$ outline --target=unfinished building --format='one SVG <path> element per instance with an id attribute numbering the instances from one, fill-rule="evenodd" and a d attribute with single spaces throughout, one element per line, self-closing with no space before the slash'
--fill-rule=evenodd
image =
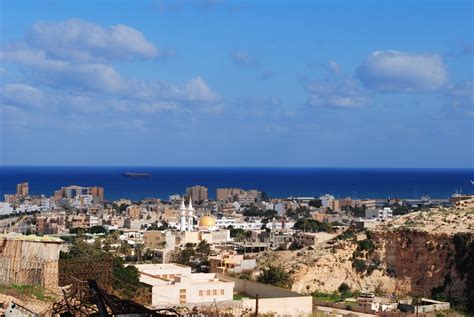
<path id="1" fill-rule="evenodd" d="M 58 265 L 59 253 L 62 240 L 51 237 L 40 237 L 31 235 L 27 236 L 20 234 L 7 234 L 5 235 L 0 235 L 0 284 L 39 285 L 49 289 L 54 290 L 58 288 Z"/>

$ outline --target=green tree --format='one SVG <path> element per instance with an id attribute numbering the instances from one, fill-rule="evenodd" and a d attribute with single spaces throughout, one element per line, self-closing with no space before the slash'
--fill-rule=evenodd
<path id="1" fill-rule="evenodd" d="M 338 289 L 338 290 L 340 293 L 344 293 L 350 290 L 350 288 L 347 283 L 341 283 Z"/>
<path id="2" fill-rule="evenodd" d="M 137 261 L 142 261 L 145 247 L 144 248 L 144 244 L 136 244 L 134 248 L 134 252 L 137 258 Z"/>
<path id="3" fill-rule="evenodd" d="M 211 251 L 211 247 L 209 243 L 205 240 L 203 240 L 197 245 L 196 249 L 196 253 L 201 255 L 207 257 L 209 256 Z"/>
<path id="4" fill-rule="evenodd" d="M 118 292 L 123 298 L 129 299 L 133 298 L 137 291 L 142 287 L 139 280 L 140 274 L 138 270 L 135 266 L 131 265 L 125 266 L 122 258 L 117 257 L 112 260 L 113 272 L 113 284 L 114 290 Z"/>
<path id="5" fill-rule="evenodd" d="M 258 282 L 266 284 L 270 284 L 279 287 L 287 288 L 291 286 L 292 280 L 290 275 L 282 266 L 276 265 L 269 265 L 267 269 L 263 269 L 257 280 Z"/>
<path id="6" fill-rule="evenodd" d="M 330 223 L 323 223 L 313 219 L 309 218 L 304 218 L 306 219 L 301 219 L 297 220 L 293 228 L 297 230 L 301 230 L 307 232 L 331 232 L 333 231 L 332 224 Z"/>
<path id="7" fill-rule="evenodd" d="M 321 199 L 314 199 L 309 202 L 309 206 L 317 208 L 319 208 L 322 206 L 322 202 Z"/>

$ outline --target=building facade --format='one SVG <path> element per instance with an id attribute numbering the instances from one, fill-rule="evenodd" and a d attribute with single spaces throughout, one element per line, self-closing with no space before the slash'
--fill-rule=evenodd
<path id="1" fill-rule="evenodd" d="M 233 300 L 233 293 L 234 283 L 223 278 L 219 278 L 213 273 L 191 273 L 191 268 L 177 264 L 141 264 L 135 265 L 140 273 L 140 282 L 152 287 L 152 306 L 159 307 L 171 305 L 186 304 L 215 303 Z"/>
<path id="2" fill-rule="evenodd" d="M 200 203 L 208 200 L 208 188 L 204 186 L 197 185 L 190 187 L 186 188 L 186 196 L 191 199 L 195 203 Z"/>

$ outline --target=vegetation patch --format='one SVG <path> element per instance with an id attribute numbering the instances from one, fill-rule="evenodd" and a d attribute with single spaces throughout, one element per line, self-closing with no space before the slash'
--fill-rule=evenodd
<path id="1" fill-rule="evenodd" d="M 330 293 L 326 293 L 318 291 L 315 291 L 312 295 L 312 296 L 315 301 L 324 302 L 330 302 L 334 303 L 343 301 L 347 299 L 348 298 L 355 297 L 359 296 L 357 292 L 352 292 L 349 286 L 345 283 L 341 283 L 337 291 Z"/>
<path id="2" fill-rule="evenodd" d="M 285 288 L 289 288 L 292 284 L 292 280 L 290 275 L 282 266 L 278 265 L 269 265 L 268 268 L 262 270 L 261 274 L 258 277 L 257 281 L 261 283 L 274 285 L 275 286 Z"/>
<path id="3" fill-rule="evenodd" d="M 56 299 L 54 295 L 49 291 L 43 287 L 36 285 L 27 285 L 12 284 L 8 285 L 0 285 L 0 293 L 1 293 L 22 299 L 27 298 L 33 298 L 41 301 L 48 302 L 54 302 Z"/>

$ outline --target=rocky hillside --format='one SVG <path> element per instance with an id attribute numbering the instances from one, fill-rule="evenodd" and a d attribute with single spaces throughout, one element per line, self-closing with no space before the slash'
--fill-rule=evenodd
<path id="1" fill-rule="evenodd" d="M 466 303 L 474 294 L 471 289 L 474 284 L 474 210 L 439 209 L 428 212 L 412 213 L 382 224 L 372 230 L 358 231 L 353 228 L 334 239 L 323 243 L 314 250 L 304 250 L 267 253 L 258 259 L 262 264 L 279 262 L 289 270 L 294 280 L 292 289 L 305 293 L 316 291 L 331 292 L 336 290 L 343 281 L 354 289 L 364 289 L 389 293 L 420 295 L 434 297 L 439 296 Z"/>

